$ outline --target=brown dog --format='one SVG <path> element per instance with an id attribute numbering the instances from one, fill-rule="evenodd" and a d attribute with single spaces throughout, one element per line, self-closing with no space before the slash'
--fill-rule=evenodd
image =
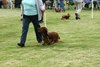
<path id="1" fill-rule="evenodd" d="M 53 44 L 59 41 L 57 40 L 60 39 L 60 38 L 57 32 L 48 32 L 48 29 L 45 27 L 41 27 L 40 29 L 39 27 L 39 32 L 42 34 L 44 43 L 43 44 L 43 45 L 47 45 L 45 44 L 49 45 Z"/>
<path id="2" fill-rule="evenodd" d="M 70 15 L 68 12 L 67 14 L 62 16 L 61 20 L 68 19 L 69 19 Z"/>

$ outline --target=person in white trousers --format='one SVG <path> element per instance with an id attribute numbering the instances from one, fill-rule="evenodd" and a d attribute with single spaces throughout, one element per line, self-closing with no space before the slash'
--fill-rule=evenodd
<path id="1" fill-rule="evenodd" d="M 75 15 L 76 17 L 75 16 L 76 20 L 80 19 L 80 13 L 82 9 L 83 5 L 83 0 L 74 0 L 76 11 Z"/>

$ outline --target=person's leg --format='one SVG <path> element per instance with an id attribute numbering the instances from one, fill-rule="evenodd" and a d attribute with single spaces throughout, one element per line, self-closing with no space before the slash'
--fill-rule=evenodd
<path id="1" fill-rule="evenodd" d="M 2 6 L 2 1 L 0 1 L 0 9 Z"/>
<path id="2" fill-rule="evenodd" d="M 76 14 L 78 11 L 78 4 L 79 3 L 75 2 Z"/>
<path id="3" fill-rule="evenodd" d="M 93 0 L 94 8 L 96 8 L 97 4 L 97 3 L 98 2 L 94 1 Z"/>
<path id="4" fill-rule="evenodd" d="M 50 6 L 52 10 L 53 7 L 53 1 L 51 1 Z"/>
<path id="5" fill-rule="evenodd" d="M 62 5 L 63 10 L 65 13 L 65 6 L 64 8 L 65 5 L 63 0 Z"/>
<path id="6" fill-rule="evenodd" d="M 60 1 L 60 7 L 62 11 L 65 11 L 64 4 L 64 2 Z"/>
<path id="7" fill-rule="evenodd" d="M 39 44 L 40 43 L 42 42 L 42 36 L 40 32 L 38 32 L 38 30 L 40 27 L 40 25 L 38 21 L 38 15 L 36 15 L 31 18 L 35 31 L 36 37 L 36 38 Z"/>
<path id="8" fill-rule="evenodd" d="M 77 3 L 76 6 L 76 13 L 75 16 L 76 14 L 76 19 L 80 19 L 80 13 L 82 9 L 82 3 L 80 2 L 81 3 Z"/>
<path id="9" fill-rule="evenodd" d="M 75 14 L 76 17 L 75 18 L 77 21 L 79 19 L 78 14 L 78 4 L 79 3 L 75 2 L 76 13 Z"/>
<path id="10" fill-rule="evenodd" d="M 18 45 L 22 47 L 23 47 L 26 41 L 28 29 L 29 27 L 29 21 L 30 23 L 29 17 L 28 17 L 24 15 L 23 17 L 23 21 L 22 26 L 23 24 L 22 29 L 22 34 L 20 39 L 20 43 Z"/>
<path id="11" fill-rule="evenodd" d="M 97 7 L 99 10 L 99 5 L 100 5 L 98 0 L 97 3 Z"/>
<path id="12" fill-rule="evenodd" d="M 78 3 L 78 8 L 77 12 L 80 16 L 80 13 L 82 9 L 82 3 Z"/>
<path id="13" fill-rule="evenodd" d="M 55 5 L 54 3 L 55 8 L 57 8 L 57 0 L 54 1 Z"/>

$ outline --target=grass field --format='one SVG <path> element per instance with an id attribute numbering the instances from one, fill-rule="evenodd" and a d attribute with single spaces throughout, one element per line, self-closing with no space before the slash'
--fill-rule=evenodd
<path id="1" fill-rule="evenodd" d="M 23 48 L 18 47 L 17 44 L 18 43 L 20 38 L 21 32 L 20 10 L 16 9 L 11 10 L 7 9 L 0 9 L 0 67 L 100 67 L 100 11 L 94 11 L 94 17 L 95 18 L 91 19 L 91 11 L 87 10 L 83 10 L 81 14 L 81 20 L 75 20 L 74 15 L 75 11 L 73 10 L 69 10 L 65 12 L 69 12 L 71 15 L 70 19 L 68 20 L 62 20 L 60 19 L 63 14 L 66 14 L 64 13 L 55 13 L 55 12 L 50 10 L 46 11 L 47 19 L 47 27 L 49 31 L 55 31 L 59 33 L 61 38 L 59 42 L 53 45 L 49 46 L 43 46 L 37 43 L 34 32 L 34 29 L 31 23 L 30 26 L 29 30 L 25 47 Z M 42 23 L 41 26 L 44 26 L 44 23 Z"/>

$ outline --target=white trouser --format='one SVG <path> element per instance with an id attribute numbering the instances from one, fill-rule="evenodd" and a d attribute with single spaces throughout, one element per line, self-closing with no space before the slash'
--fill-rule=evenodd
<path id="1" fill-rule="evenodd" d="M 79 16 L 81 11 L 82 10 L 83 4 L 82 2 L 75 2 L 76 12 Z"/>

